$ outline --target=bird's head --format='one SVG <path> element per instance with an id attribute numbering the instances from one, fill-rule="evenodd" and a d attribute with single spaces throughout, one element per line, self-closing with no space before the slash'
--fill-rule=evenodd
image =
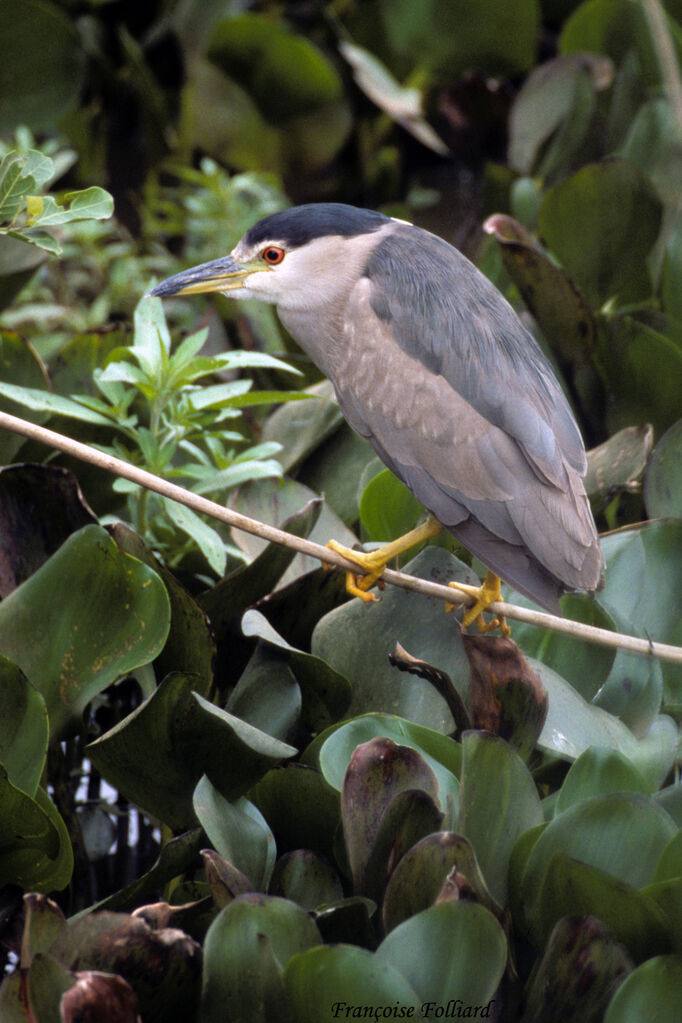
<path id="1" fill-rule="evenodd" d="M 300 309 L 315 306 L 321 296 L 330 295 L 358 274 L 358 262 L 364 260 L 373 246 L 375 232 L 392 221 L 379 213 L 341 204 L 309 204 L 276 213 L 261 220 L 246 232 L 229 255 L 188 269 L 172 276 L 152 288 L 149 294 L 160 297 L 215 292 L 220 292 L 237 299 L 256 298 L 286 308 Z"/>

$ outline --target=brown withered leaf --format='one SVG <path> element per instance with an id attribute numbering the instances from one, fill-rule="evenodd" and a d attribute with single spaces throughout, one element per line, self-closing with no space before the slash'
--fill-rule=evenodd
<path id="1" fill-rule="evenodd" d="M 463 645 L 471 668 L 470 704 L 472 723 L 475 729 L 486 730 L 504 739 L 514 746 L 523 759 L 528 759 L 542 730 L 548 707 L 548 694 L 538 675 L 515 643 L 510 638 L 469 635 L 463 634 Z"/>
<path id="2" fill-rule="evenodd" d="M 469 716 L 463 701 L 451 678 L 446 672 L 427 662 L 413 656 L 397 643 L 393 653 L 389 657 L 390 663 L 401 671 L 415 675 L 429 682 L 443 698 L 448 706 L 456 725 L 454 735 L 455 739 L 464 731 L 472 727 Z"/>
<path id="3" fill-rule="evenodd" d="M 465 875 L 453 867 L 448 873 L 434 904 L 451 901 L 475 902 L 479 902 L 480 900 L 473 886 Z"/>
<path id="4" fill-rule="evenodd" d="M 136 996 L 131 987 L 122 977 L 97 971 L 85 971 L 77 974 L 77 981 L 62 997 L 60 1007 L 62 1023 L 100 1023 L 105 1020 L 109 1023 L 141 1023 Z"/>

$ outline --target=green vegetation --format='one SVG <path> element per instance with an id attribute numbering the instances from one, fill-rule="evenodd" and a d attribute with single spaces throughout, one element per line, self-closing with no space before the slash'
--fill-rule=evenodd
<path id="1" fill-rule="evenodd" d="M 357 1018 L 438 1019 L 438 1012 L 524 1022 L 679 1020 L 682 1009 L 682 787 L 679 776 L 682 668 L 515 623 L 512 643 L 470 635 L 432 598 L 387 586 L 376 606 L 347 599 L 338 574 L 5 431 L 0 451 L 0 909 L 7 970 L 0 988 L 0 1019 L 9 1023 L 73 1021 L 86 1003 L 121 1021 L 318 1021 Z M 410 218 L 460 244 L 523 313 L 558 369 L 591 449 L 587 481 L 607 561 L 606 585 L 596 600 L 566 595 L 561 610 L 570 619 L 682 646 L 682 8 L 673 0 L 486 0 L 475 5 L 447 0 L 235 5 L 189 0 L 131 5 L 125 0 L 4 0 L 0 53 L 0 405 L 291 532 L 319 540 L 386 541 L 414 525 L 423 510 L 344 423 L 329 390 L 265 306 L 196 299 L 144 299 L 154 280 L 227 252 L 251 223 L 291 202 L 340 200 Z M 411 554 L 405 570 L 428 580 L 472 580 L 466 553 L 443 540 Z"/>

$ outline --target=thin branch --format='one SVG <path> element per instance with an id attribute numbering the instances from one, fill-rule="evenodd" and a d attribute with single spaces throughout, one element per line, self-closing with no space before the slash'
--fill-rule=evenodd
<path id="1" fill-rule="evenodd" d="M 287 547 L 343 570 L 357 572 L 357 566 L 329 548 L 309 540 L 303 539 L 227 508 L 142 469 L 63 435 L 0 411 L 0 427 L 39 442 L 162 495 L 235 528 Z M 592 643 L 619 648 L 634 654 L 655 657 L 682 664 L 682 648 L 617 633 L 500 601 L 490 605 L 491 613 L 543 628 L 551 629 Z M 472 597 L 452 589 L 387 568 L 381 578 L 387 582 L 425 595 L 432 596 L 454 605 L 471 605 Z"/>

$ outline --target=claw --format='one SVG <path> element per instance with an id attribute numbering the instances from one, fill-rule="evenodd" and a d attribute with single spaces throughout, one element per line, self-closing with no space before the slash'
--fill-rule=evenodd
<path id="1" fill-rule="evenodd" d="M 497 617 L 490 622 L 484 621 L 483 614 L 489 605 L 502 599 L 500 580 L 494 573 L 488 571 L 486 578 L 482 585 L 478 587 L 453 581 L 447 584 L 451 587 L 469 594 L 475 598 L 475 603 L 465 611 L 462 621 L 463 629 L 475 622 L 480 632 L 486 633 L 499 628 L 504 636 L 510 635 L 510 630 L 503 616 Z"/>

